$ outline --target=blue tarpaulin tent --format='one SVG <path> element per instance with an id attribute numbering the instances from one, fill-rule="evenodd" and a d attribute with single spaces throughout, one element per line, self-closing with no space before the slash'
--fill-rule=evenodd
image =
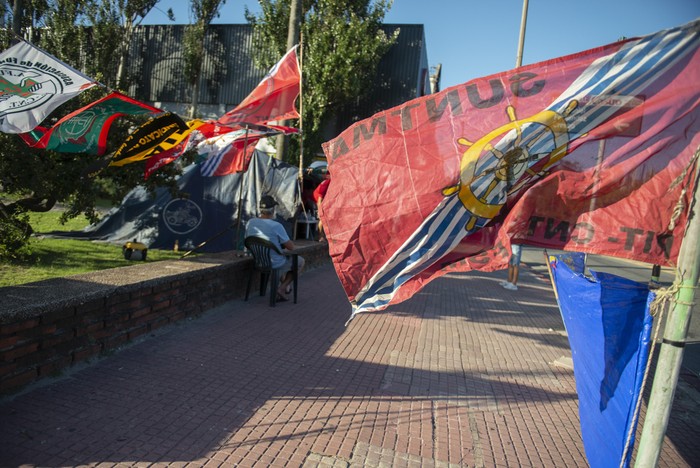
<path id="1" fill-rule="evenodd" d="M 198 251 L 217 252 L 242 248 L 242 240 L 236 245 L 235 238 L 243 236 L 245 221 L 257 215 L 257 204 L 260 197 L 266 194 L 271 195 L 278 201 L 277 215 L 291 236 L 294 218 L 299 202 L 298 168 L 270 157 L 264 152 L 256 151 L 246 172 L 214 177 L 201 176 L 199 165 L 194 164 L 186 167 L 177 182 L 178 188 L 185 196 L 181 198 L 175 197 L 165 187 L 156 191 L 155 197 L 142 187 L 137 187 L 126 196 L 119 207 L 112 210 L 97 224 L 77 232 L 55 232 L 47 234 L 64 237 L 74 237 L 118 243 L 135 240 L 155 249 L 173 249 L 176 243 L 181 250 L 188 250 L 206 242 Z M 238 229 L 238 213 L 239 199 L 241 207 L 242 228 Z"/>

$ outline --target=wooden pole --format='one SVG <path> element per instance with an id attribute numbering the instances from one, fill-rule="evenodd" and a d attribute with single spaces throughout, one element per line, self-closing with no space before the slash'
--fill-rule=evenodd
<path id="1" fill-rule="evenodd" d="M 657 466 L 670 415 L 681 366 L 700 270 L 700 196 L 696 171 L 694 194 L 688 213 L 688 221 L 678 257 L 678 265 L 675 284 L 679 286 L 669 315 L 666 321 L 656 369 L 641 437 L 635 463 L 636 468 L 649 468 Z"/>
<path id="2" fill-rule="evenodd" d="M 286 50 L 288 51 L 298 43 L 298 39 L 300 32 L 301 10 L 302 4 L 302 0 L 291 0 L 288 27 L 287 46 Z M 276 158 L 286 162 L 288 150 L 288 135 L 282 134 L 277 136 L 276 149 L 277 147 Z M 282 125 L 288 126 L 288 121 L 283 121 Z"/>

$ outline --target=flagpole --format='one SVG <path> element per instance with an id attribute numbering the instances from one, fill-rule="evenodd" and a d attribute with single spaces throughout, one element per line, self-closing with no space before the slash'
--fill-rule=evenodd
<path id="1" fill-rule="evenodd" d="M 667 427 L 680 371 L 694 299 L 700 274 L 700 250 L 698 244 L 700 240 L 700 191 L 698 191 L 698 172 L 696 167 L 694 194 L 687 216 L 688 221 L 678 257 L 678 264 L 674 286 L 678 286 L 665 327 L 647 410 L 635 463 L 635 468 L 649 468 L 657 466 Z M 698 147 L 696 154 L 700 151 Z"/>
<path id="2" fill-rule="evenodd" d="M 528 6 L 528 0 L 524 0 L 523 5 L 519 38 L 518 49 L 516 57 L 516 68 L 522 66 L 522 61 L 527 20 Z"/>
<path id="3" fill-rule="evenodd" d="M 244 170 L 239 181 L 239 191 L 237 220 L 236 235 L 235 246 L 235 250 L 243 250 L 239 248 L 240 244 L 240 230 L 242 214 L 242 201 L 243 179 L 245 172 Z M 245 130 L 244 144 L 243 161 L 243 166 L 245 169 L 245 159 L 247 158 L 248 136 L 249 128 L 246 123 Z"/>
<path id="4" fill-rule="evenodd" d="M 300 32 L 299 53 L 299 69 L 300 73 L 299 86 L 299 144 L 300 148 L 299 161 L 299 172 L 298 176 L 302 190 L 303 190 L 303 31 Z"/>
<path id="5" fill-rule="evenodd" d="M 291 0 L 287 36 L 286 50 L 288 51 L 294 47 L 297 43 L 298 38 L 300 34 L 300 24 L 302 16 L 302 0 Z M 284 134 L 277 137 L 277 149 L 276 158 L 282 161 L 286 161 L 288 154 L 288 136 Z M 285 120 L 281 125 L 288 125 Z"/>

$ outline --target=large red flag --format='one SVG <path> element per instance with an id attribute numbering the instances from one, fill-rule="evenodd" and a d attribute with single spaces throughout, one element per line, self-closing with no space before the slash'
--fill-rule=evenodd
<path id="1" fill-rule="evenodd" d="M 492 270 L 506 267 L 511 240 L 524 244 L 609 255 L 669 266 L 676 262 L 694 182 L 694 153 L 700 142 L 700 97 L 699 21 L 684 26 L 479 79 L 420 98 L 357 123 L 323 146 L 333 177 L 321 214 L 330 244 L 330 252 L 338 274 L 355 312 L 378 310 L 409 297 L 429 281 L 450 271 Z"/>
<path id="2" fill-rule="evenodd" d="M 298 46 L 294 46 L 285 55 L 267 74 L 252 92 L 237 107 L 220 117 L 218 121 L 221 125 L 232 125 L 244 122 L 255 124 L 298 118 L 299 115 L 295 107 L 295 101 L 300 91 L 300 70 L 297 58 L 296 50 Z"/>

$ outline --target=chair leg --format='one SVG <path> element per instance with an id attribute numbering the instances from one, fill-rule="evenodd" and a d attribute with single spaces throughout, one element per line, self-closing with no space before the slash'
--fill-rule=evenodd
<path id="1" fill-rule="evenodd" d="M 277 290 L 279 285 L 279 275 L 278 270 L 273 270 L 270 274 L 270 306 L 275 307 L 276 305 Z"/>
<path id="2" fill-rule="evenodd" d="M 298 273 L 295 269 L 292 273 L 293 275 L 293 301 L 295 305 L 297 302 L 298 282 Z"/>
<path id="3" fill-rule="evenodd" d="M 251 270 L 249 275 L 247 284 L 245 297 L 245 301 L 248 301 L 253 278 L 254 273 L 255 275 L 255 270 Z"/>
<path id="4" fill-rule="evenodd" d="M 298 282 L 298 256 L 294 256 L 293 263 L 292 273 L 293 277 L 293 290 L 294 304 L 298 303 L 297 302 Z"/>
<path id="5" fill-rule="evenodd" d="M 268 281 L 269 274 L 265 272 L 261 272 L 260 283 L 260 296 L 264 296 L 265 294 L 266 289 Z"/>

